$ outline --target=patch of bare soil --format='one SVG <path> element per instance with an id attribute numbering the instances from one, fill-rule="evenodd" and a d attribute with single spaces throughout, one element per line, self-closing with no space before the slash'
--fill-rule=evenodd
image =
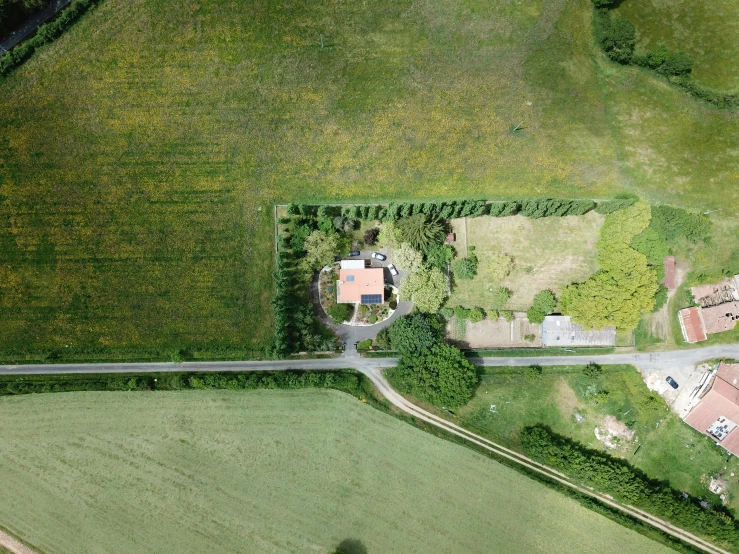
<path id="1" fill-rule="evenodd" d="M 562 416 L 567 419 L 575 417 L 575 414 L 584 413 L 584 408 L 578 399 L 575 393 L 569 385 L 564 377 L 561 377 L 555 384 L 557 395 L 557 405 Z"/>
<path id="2" fill-rule="evenodd" d="M 464 341 L 469 348 L 478 348 L 533 347 L 541 347 L 539 325 L 528 322 L 524 314 L 518 314 L 511 324 L 501 317 L 496 320 L 487 319 L 477 323 L 466 322 L 466 331 Z M 525 340 L 527 336 L 534 340 Z"/>
<path id="3" fill-rule="evenodd" d="M 690 268 L 689 264 L 681 260 L 676 260 L 675 283 L 676 289 L 668 291 L 668 300 L 665 304 L 659 311 L 649 315 L 647 318 L 651 334 L 663 340 L 667 341 L 671 340 L 672 335 L 671 330 L 671 320 L 669 308 L 669 302 L 674 296 L 678 287 L 683 283 Z"/>
<path id="4" fill-rule="evenodd" d="M 602 442 L 606 447 L 616 449 L 621 449 L 634 439 L 634 431 L 630 429 L 623 423 L 619 421 L 613 416 L 610 415 L 605 417 L 602 425 L 595 427 L 594 432 L 597 439 Z"/>

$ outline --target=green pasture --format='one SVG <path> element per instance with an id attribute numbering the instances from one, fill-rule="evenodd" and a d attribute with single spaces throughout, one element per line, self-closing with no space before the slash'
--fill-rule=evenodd
<path id="1" fill-rule="evenodd" d="M 272 290 L 273 224 L 271 207 L 274 202 L 549 196 L 602 198 L 635 191 L 650 200 L 717 212 L 714 244 L 690 260 L 695 268 L 720 268 L 739 254 L 736 226 L 739 120 L 729 112 L 712 109 L 642 70 L 610 64 L 592 41 L 592 6 L 589 0 L 511 3 L 442 0 L 357 2 L 184 2 L 171 0 L 103 1 L 60 39 L 44 47 L 0 85 L 0 349 L 3 359 L 165 358 L 178 349 L 199 357 L 238 356 L 264 348 L 272 333 L 269 300 Z"/>
<path id="2" fill-rule="evenodd" d="M 668 552 L 666 548 L 481 455 L 417 429 L 341 393 L 323 390 L 283 391 L 246 392 L 202 391 L 193 392 L 69 393 L 0 398 L 2 420 L 0 472 L 0 519 L 5 527 L 47 554 L 73 552 L 163 553 L 258 552 L 331 552 L 344 540 L 358 541 L 368 553 L 396 551 L 413 553 L 501 551 L 512 552 Z"/>
<path id="3" fill-rule="evenodd" d="M 591 448 L 601 450 L 605 445 L 595 436 L 595 428 L 604 429 L 606 416 L 612 416 L 634 432 L 633 437 L 620 436 L 607 450 L 610 454 L 622 457 L 651 477 L 669 481 L 672 486 L 696 496 L 710 497 L 720 502 L 708 489 L 711 475 L 725 474 L 728 480 L 729 509 L 735 510 L 732 504 L 739 493 L 735 480 L 729 477 L 730 472 L 739 472 L 739 461 L 733 456 L 728 463 L 725 451 L 715 446 L 712 440 L 691 428 L 670 411 L 660 397 L 648 391 L 639 372 L 631 366 L 604 366 L 602 376 L 593 379 L 584 375 L 581 367 L 544 367 L 541 377 L 531 379 L 522 368 L 487 368 L 474 397 L 466 407 L 457 411 L 460 421 L 467 426 L 513 448 L 519 448 L 518 434 L 524 426 L 540 423 L 550 426 L 555 432 L 568 436 Z M 584 418 L 580 423 L 575 417 L 575 413 Z"/>
<path id="4" fill-rule="evenodd" d="M 683 50 L 689 53 L 695 62 L 692 74 L 695 79 L 707 85 L 719 89 L 730 90 L 739 89 L 739 13 L 734 2 L 727 0 L 720 0 L 709 2 L 694 2 L 686 1 L 670 2 L 663 0 L 624 0 L 615 11 L 615 16 L 629 19 L 635 26 L 638 33 L 637 46 L 646 50 L 654 48 L 661 43 L 673 50 Z"/>

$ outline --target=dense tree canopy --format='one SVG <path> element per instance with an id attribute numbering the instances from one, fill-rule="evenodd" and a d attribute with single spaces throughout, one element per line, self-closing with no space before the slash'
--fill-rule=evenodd
<path id="1" fill-rule="evenodd" d="M 388 338 L 393 349 L 398 351 L 401 356 L 414 356 L 430 352 L 434 345 L 442 340 L 444 331 L 443 324 L 437 316 L 420 313 L 415 313 L 398 319 L 387 328 Z"/>
<path id="2" fill-rule="evenodd" d="M 381 225 L 379 234 L 377 238 L 377 244 L 381 247 L 393 249 L 399 247 L 403 240 L 403 235 L 401 229 L 392 221 L 387 221 Z"/>
<path id="3" fill-rule="evenodd" d="M 423 266 L 423 256 L 421 252 L 415 249 L 409 243 L 403 243 L 393 252 L 392 261 L 399 269 L 405 270 L 411 273 L 418 271 Z"/>
<path id="4" fill-rule="evenodd" d="M 327 232 L 318 230 L 313 232 L 305 239 L 304 246 L 306 253 L 302 263 L 308 269 L 313 271 L 318 270 L 325 266 L 332 264 L 339 253 L 341 247 L 341 243 L 339 235 L 333 232 Z"/>
<path id="5" fill-rule="evenodd" d="M 563 313 L 571 315 L 575 322 L 586 327 L 600 328 L 615 325 L 618 329 L 629 330 L 637 326 L 642 313 L 651 312 L 655 301 L 654 297 L 658 287 L 657 273 L 648 265 L 647 257 L 630 246 L 633 239 L 648 227 L 651 216 L 651 207 L 641 200 L 630 207 L 608 215 L 601 232 L 601 238 L 598 243 L 598 260 L 601 270 L 584 283 L 567 287 L 563 293 L 560 304 Z"/>
<path id="6" fill-rule="evenodd" d="M 454 249 L 451 245 L 434 243 L 426 250 L 426 258 L 427 262 L 430 266 L 437 267 L 440 269 L 445 269 L 447 265 L 454 257 L 455 253 Z"/>
<path id="7" fill-rule="evenodd" d="M 437 267 L 431 268 L 425 266 L 404 278 L 401 284 L 401 296 L 412 301 L 417 309 L 422 312 L 429 313 L 436 313 L 441 306 L 446 295 L 446 280 L 442 272 Z"/>
<path id="8" fill-rule="evenodd" d="M 455 262 L 452 268 L 454 275 L 457 279 L 469 280 L 474 278 L 477 273 L 478 263 L 477 256 L 471 255 L 469 257 L 461 259 Z"/>
<path id="9" fill-rule="evenodd" d="M 402 357 L 397 367 L 393 371 L 393 379 L 400 392 L 412 395 L 440 407 L 455 408 L 466 404 L 471 398 L 478 381 L 477 375 L 474 365 L 466 359 L 461 351 L 447 344 L 437 344 L 427 353 L 415 356 L 406 356 Z"/>
<path id="10" fill-rule="evenodd" d="M 444 234 L 442 226 L 439 221 L 424 214 L 419 214 L 399 220 L 398 224 L 403 233 L 403 240 L 407 242 L 413 247 L 419 250 L 424 251 L 430 247 L 433 243 L 441 243 L 444 238 Z"/>
<path id="11" fill-rule="evenodd" d="M 484 268 L 487 275 L 492 281 L 497 283 L 501 281 L 510 274 L 514 266 L 514 259 L 506 253 L 492 253 L 487 258 Z"/>
<path id="12" fill-rule="evenodd" d="M 346 321 L 350 320 L 353 314 L 353 306 L 349 304 L 343 303 L 336 303 L 331 306 L 328 311 L 328 314 L 335 323 L 340 324 Z"/>

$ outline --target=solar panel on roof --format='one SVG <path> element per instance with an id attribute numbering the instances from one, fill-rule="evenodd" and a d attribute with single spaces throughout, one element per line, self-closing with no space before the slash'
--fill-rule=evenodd
<path id="1" fill-rule="evenodd" d="M 383 295 L 379 294 L 369 294 L 367 295 L 361 295 L 361 304 L 382 304 L 383 299 Z"/>

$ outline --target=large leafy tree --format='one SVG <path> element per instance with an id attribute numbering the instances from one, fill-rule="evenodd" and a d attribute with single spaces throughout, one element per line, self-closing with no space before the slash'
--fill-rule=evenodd
<path id="1" fill-rule="evenodd" d="M 456 278 L 466 280 L 473 279 L 477 273 L 478 264 L 478 260 L 476 256 L 472 255 L 466 258 L 463 258 L 455 262 L 452 268 L 454 274 Z"/>
<path id="2" fill-rule="evenodd" d="M 397 223 L 402 231 L 404 240 L 416 249 L 424 251 L 428 249 L 431 244 L 443 242 L 444 236 L 443 228 L 440 222 L 424 214 L 418 214 L 401 220 Z"/>
<path id="3" fill-rule="evenodd" d="M 377 244 L 382 247 L 393 249 L 398 247 L 403 241 L 403 235 L 401 229 L 392 221 L 387 221 L 381 225 L 379 234 L 377 238 Z"/>
<path id="4" fill-rule="evenodd" d="M 401 296 L 412 301 L 417 309 L 422 312 L 429 313 L 436 313 L 442 305 L 446 295 L 446 280 L 442 272 L 437 268 L 430 268 L 425 266 L 404 278 L 401 284 Z"/>
<path id="5" fill-rule="evenodd" d="M 440 269 L 445 269 L 447 265 L 454 258 L 455 252 L 454 248 L 448 244 L 443 244 L 433 243 L 426 251 L 426 258 L 427 262 L 430 266 L 437 267 Z"/>
<path id="6" fill-rule="evenodd" d="M 514 266 L 514 259 L 506 253 L 494 253 L 487 256 L 485 267 L 485 272 L 492 281 L 496 283 L 503 281 L 511 272 Z"/>
<path id="7" fill-rule="evenodd" d="M 584 283 L 570 286 L 563 291 L 560 304 L 563 313 L 571 315 L 575 322 L 586 327 L 601 328 L 607 326 L 615 326 L 621 330 L 631 330 L 638 324 L 641 314 L 652 310 L 658 285 L 657 273 L 648 264 L 647 257 L 630 246 L 633 239 L 648 227 L 651 216 L 651 208 L 646 202 L 640 201 L 630 207 L 608 215 L 601 231 L 601 238 L 598 243 L 598 260 L 601 270 Z"/>
<path id="8" fill-rule="evenodd" d="M 410 394 L 440 407 L 454 408 L 465 405 L 471 398 L 478 381 L 477 375 L 474 365 L 466 359 L 463 353 L 458 349 L 446 344 L 437 344 L 428 352 L 413 356 L 403 356 L 398 365 L 391 373 L 394 381 L 400 392 Z"/>
<path id="9" fill-rule="evenodd" d="M 411 273 L 418 271 L 423 266 L 423 255 L 417 250 L 407 243 L 402 243 L 398 249 L 394 250 L 392 258 L 393 263 L 399 268 L 407 271 Z"/>
<path id="10" fill-rule="evenodd" d="M 413 356 L 429 352 L 443 337 L 443 324 L 437 316 L 415 312 L 410 315 L 397 319 L 388 327 L 387 332 L 391 347 L 398 351 L 401 356 Z"/>
<path id="11" fill-rule="evenodd" d="M 333 232 L 327 232 L 318 230 L 311 233 L 305 240 L 304 246 L 306 253 L 302 263 L 307 270 L 314 271 L 333 263 L 341 248 L 341 241 L 339 235 Z"/>

